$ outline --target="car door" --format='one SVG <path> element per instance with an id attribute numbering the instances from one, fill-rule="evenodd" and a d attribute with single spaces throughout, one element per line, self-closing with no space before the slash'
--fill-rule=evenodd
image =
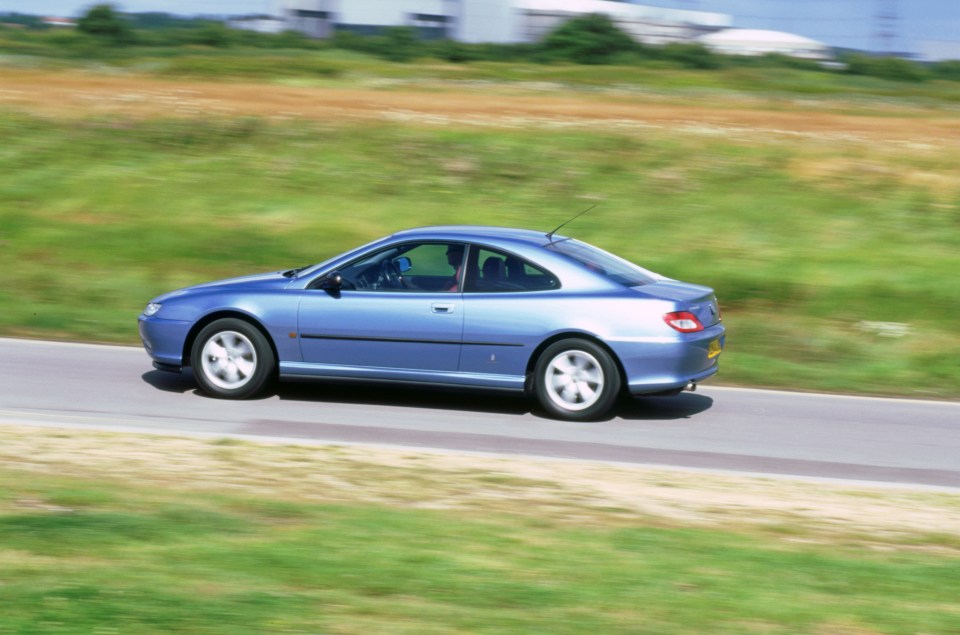
<path id="1" fill-rule="evenodd" d="M 558 307 L 563 308 L 555 302 L 560 284 L 554 275 L 514 255 L 488 247 L 477 246 L 472 248 L 467 269 L 464 298 L 465 321 L 460 364 L 460 371 L 466 373 L 500 375 L 518 377 L 521 386 L 527 363 L 535 346 L 542 342 L 549 327 L 555 320 Z"/>
<path id="2" fill-rule="evenodd" d="M 448 263 L 449 244 L 422 243 L 399 245 L 365 256 L 341 269 L 341 289 L 307 289 L 302 298 L 299 311 L 299 332 L 303 359 L 306 364 L 352 368 L 357 376 L 397 378 L 397 371 L 455 372 L 458 367 L 463 328 L 463 305 L 459 287 L 459 267 Z"/>

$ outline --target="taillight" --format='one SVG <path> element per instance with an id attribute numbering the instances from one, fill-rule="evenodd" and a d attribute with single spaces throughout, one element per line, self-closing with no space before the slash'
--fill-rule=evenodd
<path id="1" fill-rule="evenodd" d="M 685 311 L 668 313 L 663 316 L 664 321 L 671 327 L 677 331 L 686 333 L 702 331 L 704 327 L 697 317 L 693 314 Z"/>

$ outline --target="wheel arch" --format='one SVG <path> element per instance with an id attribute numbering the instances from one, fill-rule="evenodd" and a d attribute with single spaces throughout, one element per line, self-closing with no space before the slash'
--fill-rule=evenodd
<path id="1" fill-rule="evenodd" d="M 205 315 L 193 325 L 184 341 L 184 345 L 181 355 L 183 368 L 191 366 L 191 352 L 196 339 L 203 328 L 220 319 L 229 318 L 238 319 L 249 324 L 258 330 L 264 336 L 270 347 L 275 359 L 279 362 L 278 350 L 274 341 L 267 329 L 259 321 L 248 314 L 233 310 L 221 310 Z"/>
<path id="2" fill-rule="evenodd" d="M 545 350 L 554 343 L 568 339 L 580 339 L 588 341 L 604 349 L 611 357 L 615 364 L 621 380 L 622 391 L 627 385 L 626 374 L 622 363 L 618 355 L 608 344 L 598 337 L 587 332 L 573 331 L 567 331 L 553 335 L 539 344 L 528 360 L 525 372 L 524 393 L 532 394 L 534 388 L 535 370 L 538 361 Z"/>

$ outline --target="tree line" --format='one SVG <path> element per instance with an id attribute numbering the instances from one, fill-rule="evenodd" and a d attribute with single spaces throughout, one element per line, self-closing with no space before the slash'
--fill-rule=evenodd
<path id="1" fill-rule="evenodd" d="M 313 39 L 294 31 L 270 34 L 228 28 L 222 21 L 200 18 L 184 18 L 160 12 L 122 14 L 111 4 L 98 4 L 88 9 L 77 23 L 78 36 L 106 46 L 172 46 L 195 45 L 223 48 L 238 46 L 281 49 L 323 49 L 336 48 L 361 52 L 396 62 L 409 62 L 417 59 L 432 58 L 457 63 L 481 61 L 530 62 L 544 63 L 563 62 L 598 65 L 638 65 L 664 63 L 683 68 L 710 70 L 733 66 L 782 66 L 877 77 L 890 80 L 917 82 L 932 79 L 960 80 L 960 60 L 925 64 L 898 57 L 846 52 L 839 54 L 839 68 L 826 69 L 815 61 L 774 54 L 756 57 L 720 55 L 697 43 L 673 43 L 662 46 L 651 46 L 638 42 L 617 27 L 607 16 L 599 14 L 582 15 L 565 22 L 538 42 L 526 44 L 476 44 L 436 38 L 429 32 L 411 27 L 390 27 L 375 35 L 364 35 L 340 30 L 327 40 Z M 0 22 L 33 29 L 47 28 L 38 17 L 18 14 L 0 15 Z"/>

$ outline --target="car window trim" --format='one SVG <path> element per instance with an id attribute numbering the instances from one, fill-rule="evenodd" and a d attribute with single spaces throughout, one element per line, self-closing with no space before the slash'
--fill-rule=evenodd
<path id="1" fill-rule="evenodd" d="M 479 276 L 481 265 L 479 262 L 479 250 L 484 249 L 510 257 L 514 257 L 524 264 L 528 264 L 539 270 L 544 272 L 549 277 L 556 281 L 556 286 L 548 289 L 479 290 L 467 291 L 462 284 L 460 293 L 466 295 L 488 294 L 495 295 L 526 293 L 536 293 L 551 292 L 559 290 L 563 287 L 560 277 L 555 274 L 551 271 L 537 263 L 533 262 L 528 258 L 517 254 L 509 250 L 483 243 L 471 242 L 469 245 L 471 249 L 476 249 L 478 253 L 477 270 Z M 469 260 L 464 270 L 464 276 L 466 276 L 466 270 L 469 265 Z"/>

